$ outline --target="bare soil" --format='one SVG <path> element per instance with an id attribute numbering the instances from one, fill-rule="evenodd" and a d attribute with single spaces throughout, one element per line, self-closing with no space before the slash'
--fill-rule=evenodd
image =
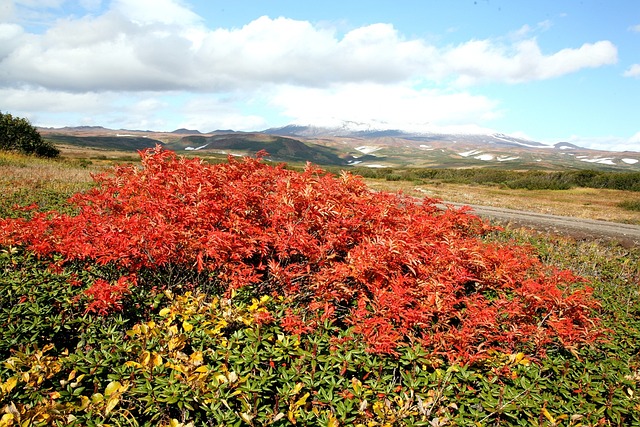
<path id="1" fill-rule="evenodd" d="M 611 243 L 617 243 L 627 248 L 640 246 L 640 212 L 625 210 L 618 205 L 623 201 L 640 199 L 640 194 L 627 191 L 581 188 L 566 190 L 517 190 L 486 186 L 440 183 L 432 185 L 417 185 L 411 182 L 375 180 L 366 180 L 368 185 L 376 191 L 401 191 L 410 196 L 435 198 L 455 206 L 470 206 L 475 214 L 488 219 L 493 223 L 514 228 L 525 228 L 544 233 L 567 236 L 579 240 L 601 241 Z"/>
<path id="2" fill-rule="evenodd" d="M 567 236 L 577 240 L 584 240 L 605 241 L 611 243 L 616 243 L 628 248 L 640 246 L 640 226 L 636 225 L 589 219 L 546 214 L 496 207 L 473 205 L 466 205 L 472 208 L 472 213 L 489 220 L 493 223 L 510 227 L 531 229 L 540 232 Z M 462 206 L 465 204 L 455 203 L 448 203 L 455 206 Z"/>

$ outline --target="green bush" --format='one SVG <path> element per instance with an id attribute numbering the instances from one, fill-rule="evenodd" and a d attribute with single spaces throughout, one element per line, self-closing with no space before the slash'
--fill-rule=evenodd
<path id="1" fill-rule="evenodd" d="M 55 157 L 59 156 L 60 152 L 54 145 L 42 139 L 36 128 L 31 125 L 27 119 L 15 117 L 8 113 L 4 113 L 0 112 L 0 150 L 13 151 L 17 151 L 27 154 L 31 154 L 42 157 Z"/>
<path id="2" fill-rule="evenodd" d="M 624 209 L 632 211 L 640 211 L 640 200 L 626 200 L 619 203 L 618 206 Z"/>
<path id="3" fill-rule="evenodd" d="M 414 181 L 418 180 L 443 182 L 459 184 L 473 184 L 499 186 L 503 185 L 509 188 L 516 189 L 543 190 L 564 190 L 576 187 L 613 189 L 631 191 L 640 191 L 640 172 L 605 172 L 589 170 L 582 170 L 555 172 L 541 171 L 519 171 L 484 168 L 464 169 L 434 169 L 426 168 L 388 169 L 352 168 L 352 172 L 365 178 L 384 179 L 391 181 L 403 180 L 408 181 Z"/>

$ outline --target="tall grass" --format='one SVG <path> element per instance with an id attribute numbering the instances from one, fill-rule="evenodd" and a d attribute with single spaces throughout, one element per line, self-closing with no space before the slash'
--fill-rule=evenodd
<path id="1" fill-rule="evenodd" d="M 385 179 L 391 181 L 401 180 L 428 183 L 439 182 L 465 184 L 498 185 L 513 189 L 548 190 L 564 190 L 577 187 L 634 191 L 640 191 L 640 172 L 610 172 L 587 170 L 559 171 L 555 172 L 541 171 L 518 171 L 479 168 L 467 169 L 411 168 L 398 169 L 390 168 L 373 169 L 368 168 L 352 168 L 351 171 L 355 174 L 368 178 Z"/>

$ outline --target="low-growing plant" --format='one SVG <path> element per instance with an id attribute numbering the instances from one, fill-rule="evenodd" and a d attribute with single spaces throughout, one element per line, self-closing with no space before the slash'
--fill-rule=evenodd
<path id="1" fill-rule="evenodd" d="M 491 352 L 488 358 L 470 365 L 449 364 L 418 344 L 399 348 L 396 356 L 370 353 L 351 328 L 339 328 L 329 321 L 317 326 L 312 334 L 290 334 L 278 321 L 297 309 L 289 299 L 264 297 L 255 300 L 247 290 L 235 291 L 229 298 L 207 295 L 196 290 L 179 294 L 167 291 L 147 294 L 144 305 L 153 306 L 144 320 L 134 321 L 120 314 L 98 316 L 71 310 L 67 317 L 73 324 L 74 340 L 54 334 L 41 337 L 41 343 L 25 336 L 5 358 L 0 370 L 0 398 L 5 404 L 2 414 L 3 425 L 225 425 L 431 426 L 436 425 L 631 425 L 638 420 L 638 374 L 623 356 L 632 354 L 634 349 L 620 348 L 613 342 L 605 347 L 576 349 L 578 358 L 556 349 L 539 361 L 520 353 Z M 3 263 L 8 270 L 42 266 L 42 261 L 15 253 L 16 268 Z M 31 316 L 51 328 L 59 322 L 47 312 Z M 52 282 L 65 287 L 64 273 L 44 269 Z M 18 280 L 6 280 L 16 290 L 23 286 Z M 28 307 L 37 302 L 28 300 L 19 304 Z"/>
<path id="2" fill-rule="evenodd" d="M 146 426 L 251 425 L 408 426 L 529 425 L 632 425 L 640 423 L 640 360 L 636 357 L 640 333 L 640 254 L 621 248 L 609 249 L 496 230 L 464 210 L 438 208 L 436 200 L 417 201 L 401 195 L 371 193 L 358 178 L 346 174 L 336 177 L 309 166 L 302 174 L 247 158 L 214 166 L 158 149 L 142 153 L 142 167 L 122 166 L 99 178 L 96 189 L 74 196 L 70 212 L 27 210 L 21 218 L 0 220 L 0 402 L 0 425 L 142 425 Z"/>
<path id="3" fill-rule="evenodd" d="M 631 211 L 640 211 L 640 200 L 626 200 L 619 203 L 618 206 L 624 209 Z"/>
<path id="4" fill-rule="evenodd" d="M 87 310 L 104 314 L 120 308 L 142 272 L 171 268 L 201 272 L 227 292 L 249 286 L 257 297 L 264 295 L 291 297 L 301 307 L 305 307 L 305 316 L 289 315 L 288 330 L 294 330 L 302 324 L 310 331 L 325 318 L 351 326 L 373 353 L 395 353 L 398 347 L 415 341 L 452 361 L 481 359 L 494 349 L 506 352 L 521 351 L 542 357 L 549 345 L 568 347 L 592 341 L 601 333 L 591 311 L 597 307 L 587 288 L 576 286 L 581 280 L 568 271 L 551 271 L 538 262 L 527 248 L 483 242 L 481 235 L 491 228 L 474 215 L 452 208 L 441 210 L 431 198 L 419 202 L 403 195 L 370 192 L 362 181 L 346 173 L 337 178 L 311 166 L 299 173 L 261 163 L 259 159 L 230 160 L 226 165 L 208 165 L 197 159 L 186 159 L 159 148 L 142 153 L 142 168 L 121 166 L 97 178 L 99 187 L 73 197 L 70 201 L 79 213 L 70 215 L 56 212 L 34 213 L 32 218 L 0 220 L 0 240 L 6 245 L 22 245 L 42 257 L 62 256 L 59 266 L 78 261 L 116 268 L 122 277 L 95 280 L 85 292 L 90 301 Z"/>

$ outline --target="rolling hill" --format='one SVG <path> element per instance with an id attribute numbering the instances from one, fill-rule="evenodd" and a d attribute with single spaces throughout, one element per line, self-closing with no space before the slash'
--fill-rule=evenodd
<path id="1" fill-rule="evenodd" d="M 279 162 L 303 163 L 308 161 L 323 166 L 353 166 L 374 168 L 387 167 L 432 167 L 469 168 L 486 167 L 504 169 L 529 170 L 590 169 L 629 171 L 640 171 L 640 152 L 615 152 L 586 149 L 566 142 L 560 142 L 550 145 L 502 134 L 481 135 L 441 134 L 417 134 L 394 130 L 331 128 L 292 125 L 258 132 L 237 132 L 230 130 L 217 130 L 204 134 L 196 130 L 180 129 L 170 132 L 159 132 L 135 130 L 113 130 L 100 127 L 39 128 L 44 138 L 54 143 L 101 149 L 135 151 L 161 144 L 169 149 L 192 155 L 212 156 L 227 155 L 252 155 L 261 150 L 266 150 L 270 155 L 269 160 Z"/>

